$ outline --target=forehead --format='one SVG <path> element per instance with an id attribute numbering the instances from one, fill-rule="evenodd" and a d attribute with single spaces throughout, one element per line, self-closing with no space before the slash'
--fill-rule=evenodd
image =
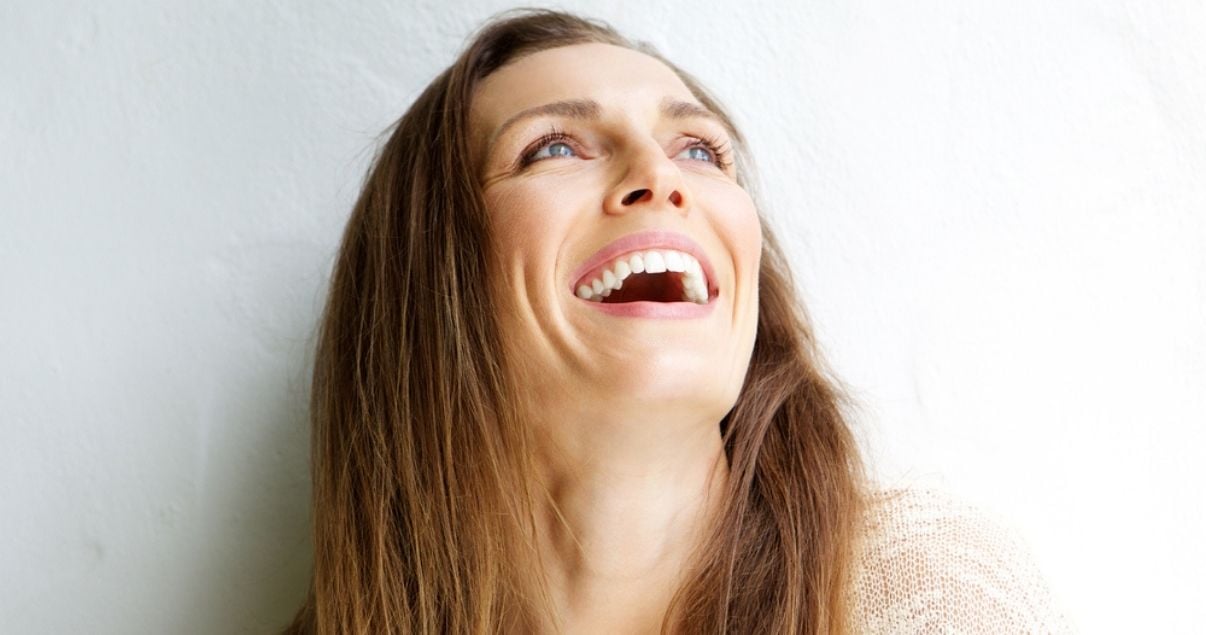
<path id="1" fill-rule="evenodd" d="M 658 60 L 638 51 L 603 43 L 587 43 L 554 48 L 527 55 L 501 68 L 483 80 L 476 89 L 471 109 L 471 123 L 479 135 L 486 135 L 513 114 L 534 106 L 566 99 L 593 99 L 600 102 L 604 110 L 623 108 L 655 110 L 665 97 L 673 97 L 692 102 L 696 101 L 689 89 L 670 68 Z"/>

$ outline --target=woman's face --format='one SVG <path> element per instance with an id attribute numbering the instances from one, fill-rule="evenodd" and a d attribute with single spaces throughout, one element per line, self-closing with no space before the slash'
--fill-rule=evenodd
<path id="1" fill-rule="evenodd" d="M 753 201 L 736 182 L 726 127 L 700 104 L 671 68 L 644 54 L 617 46 L 592 43 L 555 48 L 522 57 L 485 78 L 474 96 L 471 117 L 474 153 L 489 215 L 492 268 L 483 288 L 499 312 L 507 364 L 522 372 L 526 391 L 558 418 L 576 413 L 631 421 L 663 416 L 717 422 L 732 407 L 743 383 L 756 331 L 761 232 Z"/>

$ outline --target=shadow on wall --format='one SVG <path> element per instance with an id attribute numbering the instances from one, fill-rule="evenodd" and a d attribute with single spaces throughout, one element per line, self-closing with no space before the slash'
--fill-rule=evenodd
<path id="1" fill-rule="evenodd" d="M 221 257 L 224 280 L 212 286 L 224 289 L 225 328 L 223 375 L 213 390 L 206 418 L 209 473 L 202 479 L 204 520 L 193 555 L 200 578 L 187 585 L 197 590 L 176 633 L 277 633 L 289 622 L 305 597 L 312 570 L 308 403 L 316 325 L 325 287 L 325 264 L 311 245 L 260 245 Z"/>
<path id="2" fill-rule="evenodd" d="M 239 411 L 263 413 L 245 428 L 228 423 L 225 429 L 235 437 L 232 442 L 213 444 L 227 451 L 226 474 L 216 474 L 209 480 L 214 493 L 210 508 L 214 517 L 195 553 L 201 579 L 194 582 L 199 594 L 191 611 L 195 616 L 181 632 L 214 633 L 275 633 L 288 623 L 304 598 L 310 578 L 312 564 L 308 459 L 308 424 L 304 400 L 291 390 L 282 392 L 278 376 L 264 377 L 260 385 L 243 383 L 237 389 L 239 401 L 246 401 Z"/>

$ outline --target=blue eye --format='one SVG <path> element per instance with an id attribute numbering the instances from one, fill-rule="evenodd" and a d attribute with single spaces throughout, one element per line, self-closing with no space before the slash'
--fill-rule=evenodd
<path id="1" fill-rule="evenodd" d="M 707 162 L 723 171 L 727 171 L 730 166 L 729 157 L 729 145 L 727 141 L 717 138 L 703 136 L 701 137 L 692 137 L 693 144 L 682 150 L 676 158 L 684 157 L 689 160 Z"/>
<path id="2" fill-rule="evenodd" d="M 534 162 L 551 158 L 576 156 L 573 146 L 566 142 L 568 136 L 563 132 L 555 130 L 539 138 L 520 158 L 518 164 L 521 168 Z"/>
<path id="3" fill-rule="evenodd" d="M 571 146 L 563 142 L 559 142 L 550 143 L 539 148 L 533 153 L 529 155 L 529 159 L 536 160 L 546 158 L 564 156 L 574 156 L 574 152 Z M 547 153 L 543 152 L 547 149 Z"/>
<path id="4" fill-rule="evenodd" d="M 691 159 L 711 162 L 715 163 L 716 161 L 711 150 L 703 146 L 693 146 L 683 151 L 688 154 L 687 158 Z"/>
<path id="5" fill-rule="evenodd" d="M 570 136 L 561 131 L 555 129 L 537 140 L 518 160 L 516 168 L 522 168 L 536 162 L 548 159 L 578 157 Z M 730 165 L 728 159 L 728 144 L 719 140 L 706 137 L 692 137 L 693 144 L 681 151 L 676 158 L 684 158 L 688 160 L 706 162 L 722 170 L 727 170 Z"/>

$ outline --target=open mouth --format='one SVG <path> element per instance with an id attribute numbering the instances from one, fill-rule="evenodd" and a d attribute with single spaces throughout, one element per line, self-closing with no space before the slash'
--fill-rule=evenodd
<path id="1" fill-rule="evenodd" d="M 652 249 L 625 253 L 585 275 L 575 285 L 576 295 L 584 300 L 603 303 L 659 302 L 663 303 L 684 302 L 707 304 L 710 298 L 709 282 L 698 260 L 689 253 L 673 249 Z"/>

